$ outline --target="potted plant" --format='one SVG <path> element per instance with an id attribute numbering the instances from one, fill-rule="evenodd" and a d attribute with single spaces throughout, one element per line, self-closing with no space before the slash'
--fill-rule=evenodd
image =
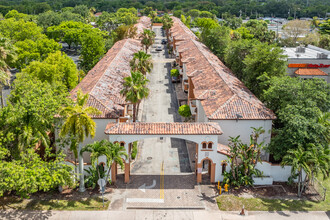
<path id="1" fill-rule="evenodd" d="M 180 76 L 180 73 L 178 69 L 172 69 L 171 72 L 172 82 L 179 82 L 180 81 L 180 77 L 179 79 Z"/>

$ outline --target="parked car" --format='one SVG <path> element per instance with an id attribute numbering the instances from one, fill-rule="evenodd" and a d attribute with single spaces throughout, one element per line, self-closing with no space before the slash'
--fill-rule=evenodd
<path id="1" fill-rule="evenodd" d="M 157 46 L 156 49 L 156 51 L 162 51 L 162 47 L 161 46 Z"/>
<path id="2" fill-rule="evenodd" d="M 164 38 L 161 42 L 162 44 L 166 44 L 167 42 Z"/>

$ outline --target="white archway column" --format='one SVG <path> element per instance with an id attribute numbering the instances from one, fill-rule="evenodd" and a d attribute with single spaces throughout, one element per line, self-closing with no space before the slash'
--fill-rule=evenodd
<path id="1" fill-rule="evenodd" d="M 82 144 L 80 143 L 79 142 L 78 149 L 78 155 L 79 167 L 80 181 L 79 188 L 79 192 L 85 192 L 86 190 L 84 184 L 84 168 L 83 155 L 80 154 L 82 148 Z"/>

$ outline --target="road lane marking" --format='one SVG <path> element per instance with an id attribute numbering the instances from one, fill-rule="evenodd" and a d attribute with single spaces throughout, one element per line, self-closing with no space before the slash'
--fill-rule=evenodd
<path id="1" fill-rule="evenodd" d="M 138 188 L 140 190 L 145 193 L 146 189 L 151 189 L 155 187 L 156 185 L 156 181 L 154 178 L 152 185 L 148 186 L 146 186 L 146 183 L 145 183 Z"/>
<path id="2" fill-rule="evenodd" d="M 129 203 L 164 203 L 164 199 L 158 199 L 154 198 L 156 199 L 150 198 L 126 198 L 126 202 Z"/>

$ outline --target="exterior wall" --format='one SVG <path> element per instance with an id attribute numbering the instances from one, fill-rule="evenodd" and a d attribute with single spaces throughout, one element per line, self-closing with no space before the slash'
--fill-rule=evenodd
<path id="1" fill-rule="evenodd" d="M 107 135 L 104 132 L 106 127 L 108 123 L 112 122 L 116 122 L 116 119 L 92 119 L 95 121 L 96 125 L 96 130 L 94 139 L 89 138 L 91 137 L 86 138 L 84 142 L 83 141 L 82 146 L 84 146 L 88 144 L 90 144 L 96 141 L 100 141 L 106 139 L 108 139 Z M 83 154 L 84 162 L 86 163 L 90 163 L 90 155 L 89 153 L 85 153 Z"/>
<path id="2" fill-rule="evenodd" d="M 330 80 L 329 76 L 308 76 L 306 75 L 300 76 L 297 75 L 295 76 L 303 79 L 306 79 L 319 78 L 324 80 L 328 83 L 330 83 L 329 78 Z"/>
<path id="3" fill-rule="evenodd" d="M 196 116 L 196 122 L 207 122 L 209 121 L 205 114 L 204 108 L 202 107 L 201 102 L 200 100 L 196 100 L 197 113 Z"/>
<path id="4" fill-rule="evenodd" d="M 231 137 L 235 137 L 239 135 L 243 143 L 249 143 L 250 141 L 250 136 L 253 130 L 251 127 L 256 127 L 254 128 L 262 127 L 265 131 L 265 133 L 260 136 L 259 140 L 265 142 L 265 144 L 269 144 L 270 143 L 272 124 L 272 120 L 212 120 L 212 122 L 218 122 L 223 132 L 224 133 L 220 136 L 219 137 L 219 143 L 223 144 L 228 145 L 229 141 L 227 140 Z"/>
<path id="5" fill-rule="evenodd" d="M 264 176 L 268 176 L 272 178 L 274 180 L 272 181 L 281 182 L 286 182 L 291 175 L 291 166 L 283 166 L 283 167 L 278 164 L 272 164 L 268 162 L 264 161 L 262 163 L 258 163 L 255 168 L 261 171 L 262 171 Z M 303 173 L 303 177 L 304 179 L 306 175 L 304 171 Z"/>

